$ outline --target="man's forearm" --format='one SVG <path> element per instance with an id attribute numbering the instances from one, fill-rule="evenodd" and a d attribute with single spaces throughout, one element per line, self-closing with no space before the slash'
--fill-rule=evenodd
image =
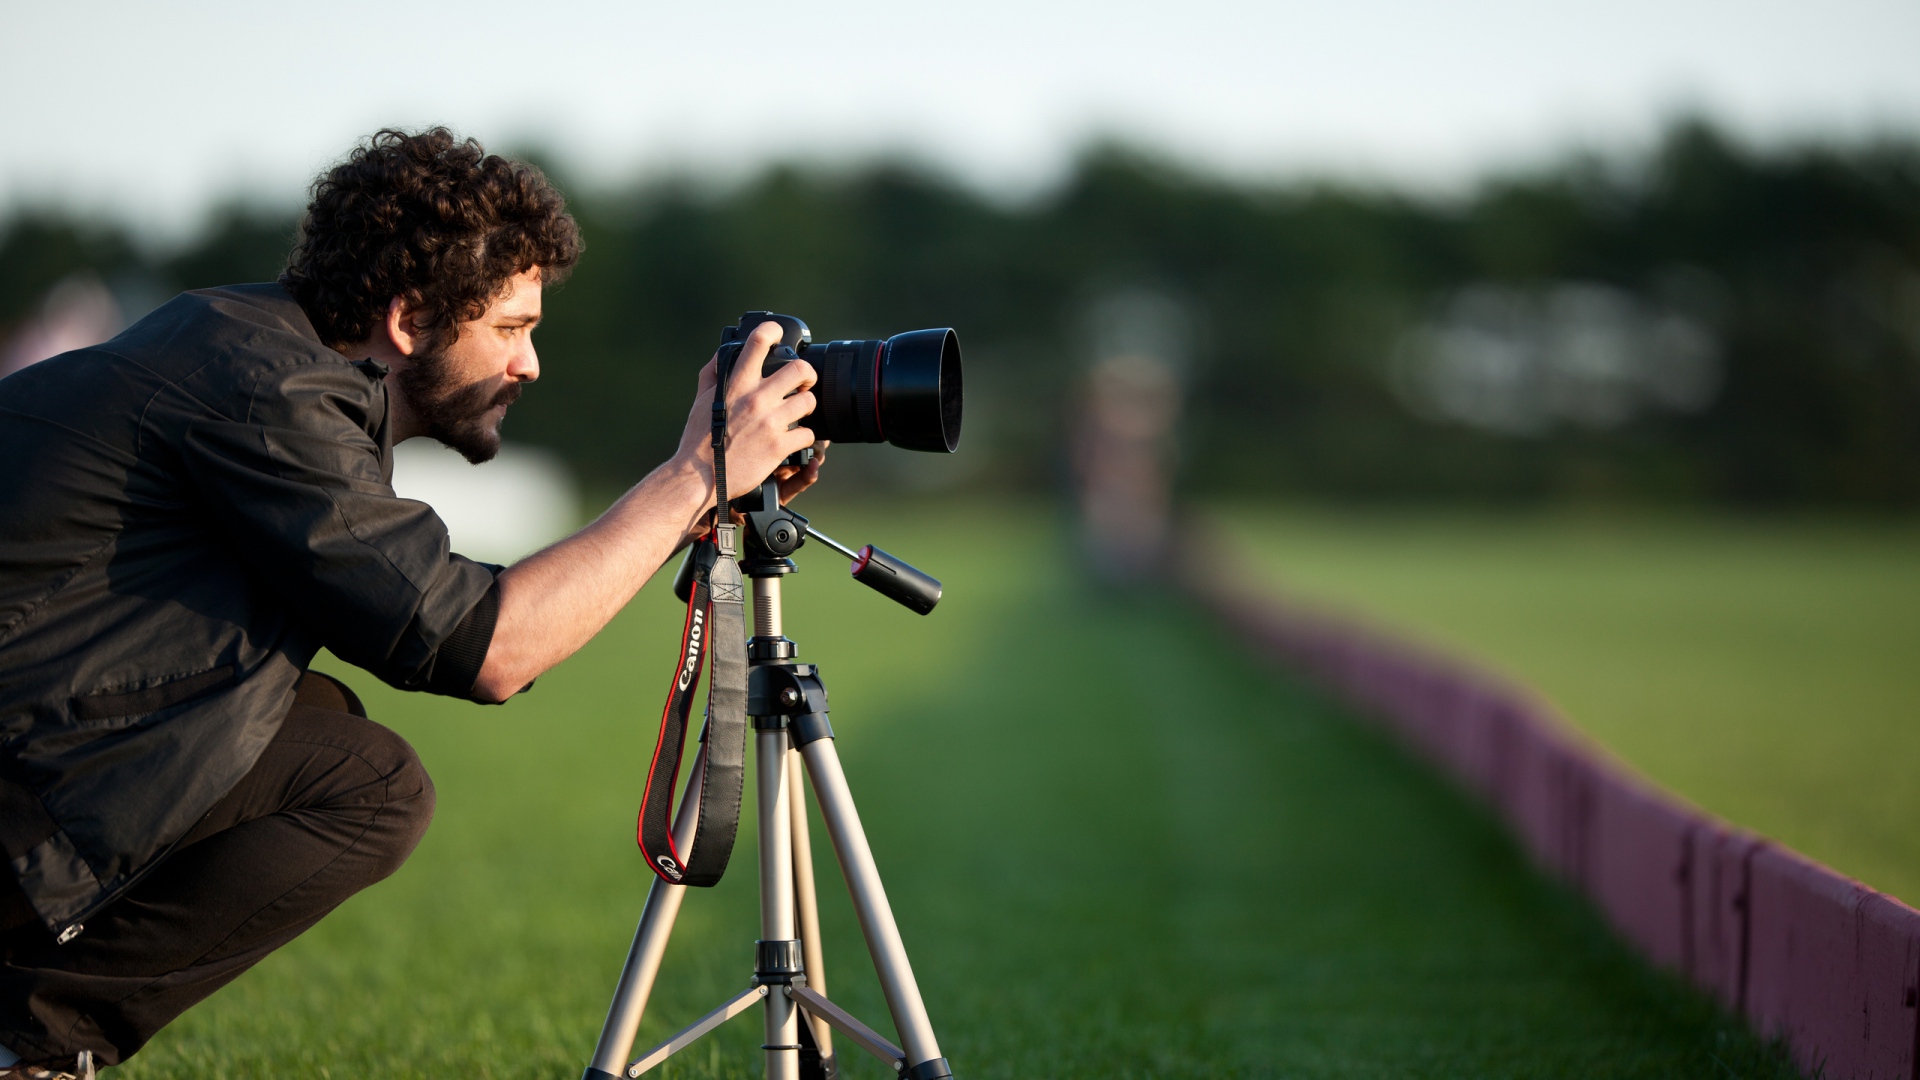
<path id="1" fill-rule="evenodd" d="M 508 567 L 498 576 L 500 608 L 491 645 L 474 688 L 474 697 L 501 702 L 577 650 L 601 630 L 688 538 L 712 503 L 710 478 L 701 463 L 677 456 L 656 469 L 586 528 Z"/>

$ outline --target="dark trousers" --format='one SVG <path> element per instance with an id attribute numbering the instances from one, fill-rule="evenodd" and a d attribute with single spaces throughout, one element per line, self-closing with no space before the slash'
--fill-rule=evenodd
<path id="1" fill-rule="evenodd" d="M 279 732 L 246 777 L 193 828 L 160 865 L 87 923 L 84 933 L 61 946 L 32 914 L 11 875 L 0 871 L 0 916 L 9 926 L 0 936 L 0 1043 L 32 1061 L 65 1059 L 90 1049 L 101 1066 L 121 1063 L 174 1018 L 310 927 L 348 897 L 396 871 L 429 826 L 435 791 L 416 754 L 402 738 L 368 719 L 351 689 L 323 675 L 308 674 Z"/>

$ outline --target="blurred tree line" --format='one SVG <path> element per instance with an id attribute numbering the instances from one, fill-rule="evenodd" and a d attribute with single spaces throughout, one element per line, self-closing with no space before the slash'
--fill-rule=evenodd
<path id="1" fill-rule="evenodd" d="M 1178 357 L 1188 390 L 1182 466 L 1189 490 L 1357 499 L 1604 499 L 1909 506 L 1920 503 L 1920 145 L 1896 142 L 1754 151 L 1695 121 L 1675 126 L 1652 153 L 1623 159 L 1583 157 L 1489 182 L 1450 200 L 1321 182 L 1259 187 L 1216 179 L 1122 147 L 1094 147 L 1050 193 L 1022 202 L 1001 201 L 924 170 L 887 162 L 841 172 L 778 166 L 736 186 L 677 176 L 573 197 L 588 251 L 572 281 L 550 296 L 539 338 L 545 375 L 508 420 L 508 438 L 556 448 L 597 485 L 627 484 L 669 453 L 686 416 L 694 375 L 723 326 L 751 307 L 801 314 L 824 340 L 948 324 L 962 331 L 969 389 L 966 441 L 952 461 L 862 447 L 837 459 L 844 485 L 948 484 L 1035 489 L 1055 484 L 1097 313 L 1119 296 L 1150 295 L 1184 313 Z M 97 274 L 135 314 L 177 290 L 276 275 L 295 223 L 234 209 L 217 215 L 193 244 L 157 256 L 120 226 L 44 212 L 19 212 L 0 229 L 0 328 L 21 324 L 48 288 L 75 273 Z"/>

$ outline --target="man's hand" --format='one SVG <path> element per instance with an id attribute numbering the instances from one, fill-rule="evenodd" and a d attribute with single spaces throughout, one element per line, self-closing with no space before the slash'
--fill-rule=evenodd
<path id="1" fill-rule="evenodd" d="M 514 564 L 499 574 L 500 607 L 492 642 L 474 689 L 476 698 L 504 700 L 591 640 L 676 550 L 700 532 L 715 499 L 710 440 L 716 364 L 711 359 L 701 373 L 698 394 L 677 452 L 586 528 Z M 813 433 L 798 423 L 814 409 L 814 370 L 803 361 L 791 361 L 766 379 L 760 375 L 766 354 L 781 339 L 778 325 L 768 321 L 755 329 L 743 347 L 728 389 L 727 462 L 730 495 L 751 491 L 771 475 L 778 479 L 783 503 L 816 482 L 822 457 L 801 468 L 781 466 L 782 459 L 812 444 L 823 454 L 826 443 L 814 444 Z"/>
<path id="2" fill-rule="evenodd" d="M 817 482 L 830 442 L 826 440 L 820 440 L 813 443 L 814 455 L 806 466 L 783 465 L 775 471 L 775 477 L 779 483 L 780 502 L 783 506 Z"/>
<path id="3" fill-rule="evenodd" d="M 730 497 L 753 491 L 778 468 L 783 502 L 812 484 L 818 475 L 818 459 L 801 470 L 779 465 L 783 458 L 815 444 L 811 430 L 799 425 L 817 404 L 811 389 L 817 379 L 813 368 L 803 360 L 791 360 L 766 378 L 760 374 L 769 350 L 781 340 L 781 329 L 777 323 L 764 322 L 750 334 L 735 363 L 728 394 L 726 458 Z M 701 371 L 698 391 L 675 457 L 701 468 L 709 480 L 708 506 L 712 499 L 711 411 L 716 380 L 716 356 Z"/>

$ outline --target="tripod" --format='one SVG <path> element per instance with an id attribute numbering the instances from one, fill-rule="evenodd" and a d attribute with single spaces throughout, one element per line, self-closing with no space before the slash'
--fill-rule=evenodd
<path id="1" fill-rule="evenodd" d="M 585 1080 L 635 1079 L 758 1002 L 764 1008 L 766 1080 L 828 1080 L 839 1075 L 832 1042 L 835 1031 L 893 1067 L 904 1080 L 941 1080 L 953 1074 L 940 1052 L 835 748 L 824 685 L 815 666 L 796 662 L 797 649 L 782 628 L 782 578 L 797 568 L 787 556 L 810 536 L 855 561 L 855 578 L 924 613 L 938 597 L 939 583 L 874 549 L 854 552 L 809 527 L 806 519 L 780 506 L 774 484 L 760 490 L 760 510 L 748 512 L 742 567 L 753 589 L 753 633 L 748 645 L 748 710 L 754 732 L 759 850 L 760 929 L 751 985 L 629 1064 L 629 1055 L 687 887 L 655 878 Z M 805 802 L 800 779 L 804 771 L 812 786 L 852 899 L 889 1011 L 904 1048 L 894 1044 L 828 999 Z M 698 825 L 701 761 L 696 759 L 690 784 L 678 804 L 672 832 L 677 850 L 690 851 Z"/>

